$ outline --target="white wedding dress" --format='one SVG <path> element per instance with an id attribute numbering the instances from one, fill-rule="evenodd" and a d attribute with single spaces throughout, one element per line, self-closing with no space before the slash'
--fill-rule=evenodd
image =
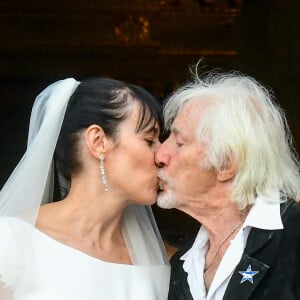
<path id="1" fill-rule="evenodd" d="M 0 260 L 1 280 L 12 290 L 13 300 L 140 300 L 167 300 L 169 278 L 164 265 L 151 266 L 116 264 L 102 261 L 63 244 L 51 238 L 26 222 L 16 218 L 6 217 L 0 217 Z M 27 242 L 31 239 L 31 243 Z"/>

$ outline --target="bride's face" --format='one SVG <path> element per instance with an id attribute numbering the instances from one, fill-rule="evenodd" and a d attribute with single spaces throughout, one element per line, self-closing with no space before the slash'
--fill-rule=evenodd
<path id="1" fill-rule="evenodd" d="M 159 128 L 158 124 L 152 125 L 138 132 L 136 130 L 140 115 L 140 109 L 139 104 L 134 103 L 130 106 L 130 110 L 128 118 L 120 124 L 116 146 L 111 151 L 110 155 L 109 174 L 109 179 L 110 188 L 125 200 L 131 202 L 141 204 L 150 205 L 156 202 L 158 188 L 157 169 L 154 159 L 155 150 L 160 146 L 159 137 Z"/>

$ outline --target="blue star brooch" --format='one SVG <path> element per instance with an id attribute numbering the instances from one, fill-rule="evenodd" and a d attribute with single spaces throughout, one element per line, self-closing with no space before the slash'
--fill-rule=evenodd
<path id="1" fill-rule="evenodd" d="M 258 271 L 252 271 L 251 266 L 252 265 L 249 265 L 246 271 L 239 271 L 239 273 L 243 276 L 240 283 L 245 283 L 243 282 L 248 281 L 252 284 L 253 284 L 253 276 L 254 276 L 258 273 L 260 272 Z"/>

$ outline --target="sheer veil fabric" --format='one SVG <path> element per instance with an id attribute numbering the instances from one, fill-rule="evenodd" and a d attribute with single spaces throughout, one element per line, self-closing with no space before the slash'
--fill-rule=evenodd
<path id="1" fill-rule="evenodd" d="M 68 79 L 54 83 L 47 88 L 37 97 L 32 110 L 30 121 L 27 150 L 1 191 L 0 196 L 0 215 L 18 217 L 34 225 L 35 223 L 39 208 L 42 202 L 49 202 L 52 197 L 53 188 L 52 171 L 52 164 L 53 156 L 57 141 L 69 98 L 75 90 L 79 83 L 73 79 Z"/>
<path id="2" fill-rule="evenodd" d="M 36 99 L 31 114 L 27 149 L 24 155 L 0 192 L 0 216 L 16 217 L 25 221 L 35 226 L 38 211 L 41 204 L 52 201 L 53 193 L 53 156 L 68 102 L 71 96 L 80 83 L 72 78 L 68 78 L 54 83 L 46 88 Z M 146 267 L 156 265 L 166 266 L 166 276 L 169 276 L 169 265 L 166 253 L 150 207 L 146 207 L 137 205 L 130 205 L 124 213 L 123 224 L 123 234 L 129 253 L 134 265 L 144 266 Z M 0 269 L 0 280 L 2 274 Z M 1 284 L 0 286 L 0 297 L 1 295 Z"/>

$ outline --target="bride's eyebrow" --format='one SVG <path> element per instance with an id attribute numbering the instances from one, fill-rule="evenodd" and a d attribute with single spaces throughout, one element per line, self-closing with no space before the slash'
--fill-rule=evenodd
<path id="1" fill-rule="evenodd" d="M 158 130 L 157 126 L 154 126 L 149 128 L 144 130 L 143 132 L 147 134 L 151 134 L 156 135 L 159 133 L 159 128 Z"/>

